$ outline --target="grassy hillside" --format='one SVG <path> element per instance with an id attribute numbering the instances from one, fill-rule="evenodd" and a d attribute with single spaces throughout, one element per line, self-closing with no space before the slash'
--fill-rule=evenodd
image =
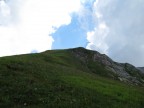
<path id="1" fill-rule="evenodd" d="M 59 108 L 144 108 L 144 88 L 142 87 L 130 85 L 113 79 L 107 75 L 108 71 L 103 68 L 99 63 L 90 63 L 86 65 L 81 59 L 76 58 L 71 52 L 70 50 L 57 50 L 53 51 L 48 51 L 38 54 L 21 55 L 17 56 L 7 57 L 0 58 L 0 108 Z"/>

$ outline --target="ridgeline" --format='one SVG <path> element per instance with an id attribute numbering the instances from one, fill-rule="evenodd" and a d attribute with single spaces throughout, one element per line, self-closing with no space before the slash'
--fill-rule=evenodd
<path id="1" fill-rule="evenodd" d="M 40 53 L 20 55 L 5 57 L 0 57 L 0 108 L 62 108 L 144 108 L 144 76 L 143 72 L 139 69 L 135 67 L 128 63 L 119 63 L 115 62 L 107 56 L 96 51 L 91 51 L 80 47 L 76 48 L 64 50 L 51 50 Z"/>

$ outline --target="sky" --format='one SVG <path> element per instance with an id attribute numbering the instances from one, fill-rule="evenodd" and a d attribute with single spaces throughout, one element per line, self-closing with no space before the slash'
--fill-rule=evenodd
<path id="1" fill-rule="evenodd" d="M 83 47 L 91 50 L 95 50 L 105 54 L 112 58 L 114 60 L 118 62 L 124 63 L 125 62 L 130 63 L 136 66 L 144 66 L 144 16 L 143 12 L 144 8 L 144 0 L 0 0 L 0 57 L 14 55 L 31 53 L 42 52 L 46 50 L 71 48 L 78 47 Z"/>

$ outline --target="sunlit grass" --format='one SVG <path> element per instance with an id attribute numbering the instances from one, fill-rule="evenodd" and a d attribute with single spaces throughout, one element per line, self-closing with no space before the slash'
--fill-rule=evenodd
<path id="1" fill-rule="evenodd" d="M 24 55 L 18 56 L 0 58 L 0 108 L 12 108 L 10 107 L 19 108 L 25 107 L 30 108 L 143 108 L 144 104 L 144 88 L 138 86 L 134 86 L 117 81 L 112 79 L 107 75 L 107 71 L 103 69 L 101 65 L 88 63 L 88 67 L 96 68 L 97 71 L 93 71 L 89 70 L 87 66 L 82 62 L 74 57 L 69 51 L 63 50 L 59 51 L 49 51 L 39 54 Z"/>

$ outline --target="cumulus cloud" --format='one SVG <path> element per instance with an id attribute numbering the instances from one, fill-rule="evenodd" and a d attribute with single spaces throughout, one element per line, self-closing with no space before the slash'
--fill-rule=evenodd
<path id="1" fill-rule="evenodd" d="M 124 1 L 116 0 L 96 0 L 93 7 L 93 13 L 98 23 L 93 31 L 89 31 L 87 34 L 87 39 L 89 43 L 87 46 L 88 49 L 94 49 L 107 54 L 115 60 L 121 62 L 127 62 L 131 63 L 136 66 L 144 66 L 144 29 L 143 31 L 144 25 L 144 16 L 143 12 L 144 8 L 144 1 L 142 0 L 122 0 Z"/>
<path id="2" fill-rule="evenodd" d="M 71 13 L 76 12 L 79 10 L 80 6 L 81 5 L 80 0 L 0 0 L 0 56 L 4 56 L 18 54 L 29 53 L 35 50 L 39 52 L 46 50 L 51 49 L 53 41 L 54 41 L 51 35 L 53 33 L 61 26 L 64 25 L 68 25 L 71 21 Z"/>

